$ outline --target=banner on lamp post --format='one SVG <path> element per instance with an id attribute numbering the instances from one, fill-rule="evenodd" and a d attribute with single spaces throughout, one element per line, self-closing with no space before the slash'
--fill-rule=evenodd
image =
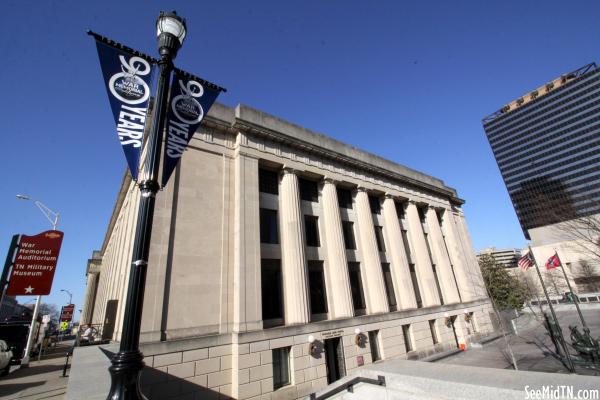
<path id="1" fill-rule="evenodd" d="M 8 288 L 6 292 L 7 295 L 47 295 L 50 293 L 64 233 L 56 230 L 50 230 L 34 236 L 29 236 L 23 235 L 19 244 L 19 248 L 11 271 Z"/>
<path id="2" fill-rule="evenodd" d="M 124 152 L 133 180 L 137 180 L 138 169 L 143 140 L 144 130 L 151 93 L 151 87 L 154 71 L 154 64 L 140 53 L 132 54 L 123 46 L 111 45 L 112 42 L 100 40 L 96 37 L 97 49 L 111 107 L 117 128 L 117 134 Z"/>
<path id="3" fill-rule="evenodd" d="M 175 70 L 171 90 L 169 105 L 165 149 L 164 147 L 162 186 L 165 186 L 194 133 L 215 101 L 222 89 L 190 75 L 179 70 Z"/>

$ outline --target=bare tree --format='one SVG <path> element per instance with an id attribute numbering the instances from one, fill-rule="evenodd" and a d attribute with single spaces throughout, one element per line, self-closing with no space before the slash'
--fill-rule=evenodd
<path id="1" fill-rule="evenodd" d="M 599 278 L 598 274 L 593 266 L 589 262 L 580 260 L 576 278 L 578 284 L 584 285 L 586 289 L 594 292 L 599 290 Z"/>

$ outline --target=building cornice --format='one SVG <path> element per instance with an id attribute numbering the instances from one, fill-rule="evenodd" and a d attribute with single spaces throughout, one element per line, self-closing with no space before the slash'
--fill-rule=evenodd
<path id="1" fill-rule="evenodd" d="M 349 145 L 326 136 L 306 129 L 243 105 L 238 105 L 235 109 L 235 119 L 232 126 L 248 135 L 266 139 L 276 143 L 281 143 L 291 147 L 365 172 L 369 174 L 383 177 L 448 199 L 451 203 L 459 205 L 463 204 L 465 200 L 460 199 L 454 189 L 447 186 L 440 180 Z"/>

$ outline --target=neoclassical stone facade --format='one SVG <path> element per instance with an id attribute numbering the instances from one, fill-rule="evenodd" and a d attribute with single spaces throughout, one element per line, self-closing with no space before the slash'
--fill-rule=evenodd
<path id="1" fill-rule="evenodd" d="M 191 142 L 170 182 L 157 196 L 142 320 L 142 348 L 147 366 L 143 374 L 144 390 L 150 398 L 166 398 L 194 392 L 243 399 L 301 398 L 364 365 L 391 357 L 418 358 L 458 346 L 492 330 L 489 303 L 473 250 L 457 192 L 439 180 L 245 106 L 231 108 L 216 104 Z M 117 342 L 120 338 L 138 198 L 138 188 L 125 176 L 101 250 L 95 253 L 88 266 L 86 298 L 81 322 L 103 325 L 104 335 Z"/>

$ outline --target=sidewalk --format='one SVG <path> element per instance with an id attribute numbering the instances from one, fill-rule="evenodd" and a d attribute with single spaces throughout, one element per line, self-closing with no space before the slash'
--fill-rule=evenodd
<path id="1" fill-rule="evenodd" d="M 18 366 L 12 366 L 10 375 L 0 378 L 0 398 L 9 400 L 18 399 L 36 400 L 41 399 L 62 400 L 66 392 L 69 370 L 67 370 L 67 377 L 62 377 L 63 370 L 66 358 L 65 355 L 72 345 L 72 341 L 67 341 L 61 343 L 47 354 L 42 356 L 41 362 L 35 358 L 31 359 L 29 367 L 22 369 Z"/>

